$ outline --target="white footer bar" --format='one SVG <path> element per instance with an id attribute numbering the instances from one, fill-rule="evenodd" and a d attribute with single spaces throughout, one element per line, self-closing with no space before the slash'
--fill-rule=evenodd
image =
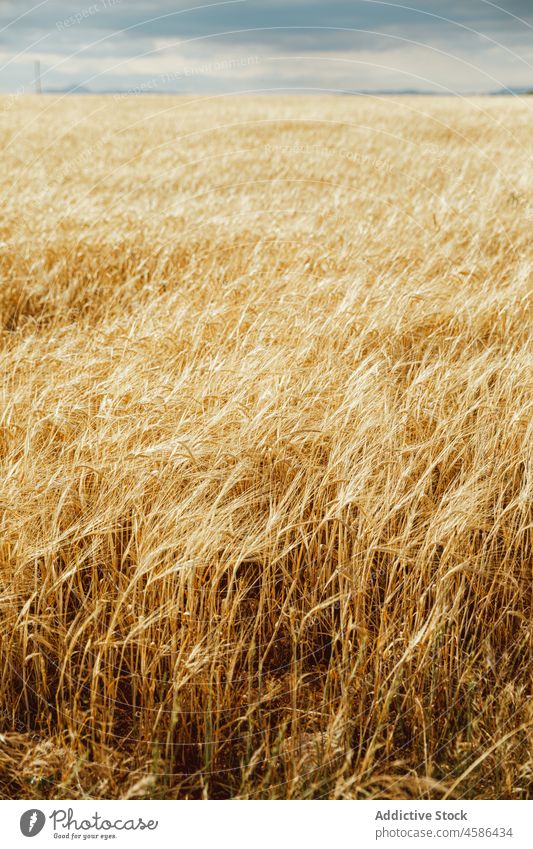
<path id="1" fill-rule="evenodd" d="M 4 847 L 32 846 L 36 847 L 84 845 L 127 847 L 187 847 L 212 847 L 216 849 L 301 849 L 325 849 L 330 846 L 348 849 L 408 847 L 412 849 L 434 849 L 450 847 L 509 847 L 513 849 L 530 849 L 533 845 L 533 802 L 502 801 L 392 802 L 388 801 L 300 802 L 268 801 L 224 802 L 179 801 L 66 801 L 52 802 L 2 801 L 0 807 L 2 825 L 1 842 Z"/>

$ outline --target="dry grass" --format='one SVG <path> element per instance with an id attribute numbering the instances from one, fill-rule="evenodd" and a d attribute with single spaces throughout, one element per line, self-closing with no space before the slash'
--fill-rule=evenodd
<path id="1" fill-rule="evenodd" d="M 530 194 L 531 106 L 524 100 L 309 98 L 208 100 L 27 97 L 0 111 L 2 218 L 1 222 L 0 573 L 0 794 L 5 797 L 524 798 L 531 795 L 531 337 Z"/>

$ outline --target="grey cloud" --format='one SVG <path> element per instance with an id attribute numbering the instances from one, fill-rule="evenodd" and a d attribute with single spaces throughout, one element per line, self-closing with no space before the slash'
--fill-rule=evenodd
<path id="1" fill-rule="evenodd" d="M 403 52 L 406 57 L 420 44 L 451 54 L 450 62 L 460 62 L 465 57 L 474 63 L 482 61 L 490 48 L 495 76 L 505 75 L 509 49 L 531 57 L 533 6 L 530 0 L 505 0 L 498 4 L 474 0 L 413 0 L 380 2 L 367 0 L 247 0 L 243 2 L 207 4 L 190 0 L 142 2 L 138 0 L 53 0 L 37 7 L 28 2 L 17 3 L 10 1 L 0 5 L 0 49 L 15 54 L 39 40 L 36 50 L 44 57 L 51 55 L 70 57 L 71 74 L 76 74 L 75 65 L 88 57 L 102 60 L 105 80 L 114 74 L 112 66 L 129 57 L 160 56 L 171 52 L 175 43 L 192 55 L 196 49 L 203 56 L 211 50 L 249 51 L 253 49 L 273 55 L 356 55 L 370 51 L 377 55 Z M 12 62 L 8 77 L 0 71 L 0 86 L 5 89 L 16 76 L 19 63 Z M 533 75 L 522 61 L 523 80 L 533 80 Z M 56 73 L 50 69 L 49 78 L 64 76 L 68 71 L 62 66 Z M 320 73 L 318 66 L 311 82 L 316 83 Z M 494 47 L 491 39 L 502 42 L 502 47 Z M 160 41 L 170 44 L 162 50 Z M 469 80 L 465 69 L 465 86 Z"/>
<path id="2" fill-rule="evenodd" d="M 223 31 L 260 29 L 272 27 L 354 27 L 383 30 L 398 25 L 420 28 L 430 35 L 444 24 L 437 18 L 444 17 L 482 31 L 484 27 L 523 31 L 525 26 L 510 14 L 533 24 L 533 4 L 528 0 L 506 0 L 499 8 L 482 0 L 415 0 L 379 2 L 375 0 L 310 0 L 306 2 L 273 0 L 245 0 L 229 3 L 202 3 L 184 0 L 177 2 L 160 0 L 150 3 L 121 0 L 96 0 L 92 3 L 83 0 L 69 3 L 64 0 L 52 0 L 33 9 L 31 3 L 2 3 L 0 21 L 4 25 L 25 12 L 29 12 L 13 25 L 15 32 L 27 29 L 53 31 L 57 23 L 95 7 L 99 9 L 79 24 L 108 32 L 127 29 L 129 38 L 173 35 L 187 37 Z"/>

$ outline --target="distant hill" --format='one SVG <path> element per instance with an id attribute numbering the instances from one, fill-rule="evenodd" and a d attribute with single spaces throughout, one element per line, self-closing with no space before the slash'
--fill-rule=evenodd
<path id="1" fill-rule="evenodd" d="M 533 89 L 526 87 L 509 87 L 486 93 L 480 92 L 473 92 L 454 95 L 454 92 L 447 92 L 418 89 L 386 89 L 376 90 L 360 89 L 342 91 L 343 96 L 462 96 L 481 96 L 485 94 L 489 96 L 514 96 L 533 95 Z M 143 91 L 135 87 L 128 89 L 112 88 L 100 90 L 92 90 L 82 84 L 78 85 L 73 84 L 69 86 L 43 89 L 43 94 L 69 94 L 80 95 L 84 94 L 103 95 L 124 95 L 133 96 L 186 94 L 191 92 L 179 91 L 172 91 L 161 89 L 152 89 Z"/>
<path id="2" fill-rule="evenodd" d="M 49 88 L 43 89 L 43 94 L 93 94 L 98 93 L 92 91 L 88 88 L 82 85 L 73 85 L 60 88 Z"/>
<path id="3" fill-rule="evenodd" d="M 492 95 L 505 96 L 530 95 L 533 95 L 533 89 L 526 87 L 509 87 L 491 93 Z"/>

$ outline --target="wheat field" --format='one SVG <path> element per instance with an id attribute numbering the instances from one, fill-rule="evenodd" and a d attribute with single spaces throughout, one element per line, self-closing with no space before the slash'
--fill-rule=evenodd
<path id="1" fill-rule="evenodd" d="M 531 350 L 532 106 L 525 98 L 211 97 L 24 97 L 0 99 L 1 188 L 0 257 L 1 396 L 0 401 L 0 795 L 4 798 L 88 798 L 391 799 L 530 798 L 533 781 L 531 676 L 532 394 Z"/>

